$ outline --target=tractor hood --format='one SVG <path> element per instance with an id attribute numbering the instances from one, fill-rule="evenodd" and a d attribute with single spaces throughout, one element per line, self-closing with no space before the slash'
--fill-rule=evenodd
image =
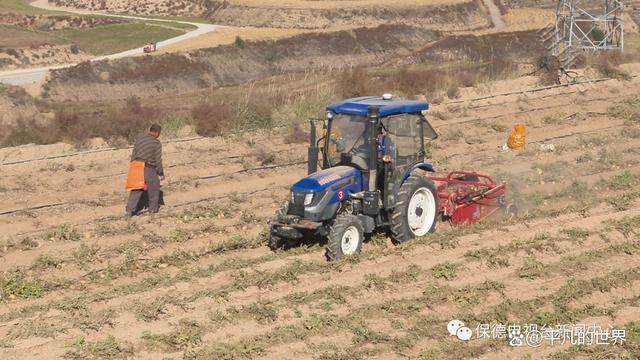
<path id="1" fill-rule="evenodd" d="M 325 169 L 310 175 L 300 180 L 291 186 L 291 190 L 298 193 L 313 193 L 322 191 L 330 187 L 336 186 L 341 188 L 347 185 L 355 185 L 360 183 L 361 181 L 360 177 L 361 175 L 360 171 L 352 167 L 346 166 L 338 166 L 331 168 Z"/>

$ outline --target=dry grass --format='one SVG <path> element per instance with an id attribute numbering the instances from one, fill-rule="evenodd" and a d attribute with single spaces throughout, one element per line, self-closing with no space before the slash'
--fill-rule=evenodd
<path id="1" fill-rule="evenodd" d="M 72 348 L 64 354 L 64 358 L 77 360 L 94 359 L 129 359 L 134 353 L 132 345 L 126 342 L 117 339 L 111 335 L 108 335 L 105 339 L 93 341 L 88 341 L 83 337 L 79 338 L 69 346 Z"/>
<path id="2" fill-rule="evenodd" d="M 156 113 L 150 108 L 143 106 L 139 98 L 128 98 L 122 108 L 90 113 L 82 112 L 60 106 L 55 110 L 54 118 L 46 124 L 33 118 L 19 118 L 13 126 L 9 126 L 5 131 L 4 140 L 0 146 L 14 146 L 27 143 L 48 144 L 63 141 L 72 144 L 81 145 L 92 138 L 99 137 L 114 145 L 125 145 L 133 142 L 140 133 L 144 132 L 157 117 Z"/>
<path id="3" fill-rule="evenodd" d="M 304 131 L 300 125 L 296 124 L 291 129 L 289 133 L 285 137 L 283 141 L 287 144 L 294 144 L 307 143 L 309 140 L 309 134 Z"/>
<path id="4" fill-rule="evenodd" d="M 630 75 L 625 71 L 619 68 L 619 65 L 623 63 L 625 60 L 620 52 L 616 51 L 608 51 L 596 56 L 590 57 L 587 58 L 587 65 L 593 68 L 602 76 L 616 79 L 627 80 L 631 79 Z"/>
<path id="5" fill-rule="evenodd" d="M 421 5 L 425 5 L 425 1 L 415 0 L 399 0 L 392 3 L 380 0 L 321 0 L 317 1 L 293 0 L 279 0 L 275 2 L 268 0 L 235 0 L 232 2 L 241 5 L 256 7 L 299 8 L 322 9 L 329 9 L 351 7 L 372 7 L 383 6 L 389 8 L 406 7 L 410 8 Z M 443 4 L 449 4 L 454 3 L 457 1 L 443 0 L 429 0 L 428 5 Z"/>
<path id="6" fill-rule="evenodd" d="M 276 159 L 275 153 L 269 151 L 263 148 L 259 148 L 254 152 L 254 156 L 260 165 L 264 166 L 266 165 L 270 165 L 274 163 Z"/>
<path id="7" fill-rule="evenodd" d="M 384 92 L 384 85 L 382 85 L 380 81 L 372 78 L 364 67 L 356 67 L 344 70 L 336 77 L 336 91 L 341 98 L 351 98 L 355 97 L 368 96 L 372 94 L 382 94 Z"/>
<path id="8" fill-rule="evenodd" d="M 82 145 L 93 136 L 103 136 L 111 145 L 122 146 L 131 143 L 147 126 L 151 120 L 169 124 L 174 129 L 171 136 L 177 136 L 179 128 L 185 125 L 192 125 L 198 135 L 214 136 L 271 128 L 284 125 L 294 127 L 311 116 L 322 116 L 322 107 L 337 99 L 394 92 L 397 96 L 412 97 L 426 95 L 427 99 L 458 98 L 463 93 L 462 88 L 473 86 L 482 81 L 505 76 L 511 73 L 513 64 L 496 56 L 475 63 L 464 63 L 445 68 L 433 65 L 425 65 L 395 69 L 356 67 L 344 70 L 319 70 L 294 76 L 283 75 L 276 80 L 263 80 L 241 86 L 216 89 L 179 96 L 174 100 L 131 99 L 126 103 L 112 103 L 95 107 L 92 102 L 65 107 L 48 104 L 43 111 L 54 109 L 56 116 L 49 124 L 27 118 L 19 120 L 14 127 L 0 130 L 1 147 L 29 143 L 46 144 L 61 141 Z M 187 57 L 174 54 L 150 56 L 139 59 L 122 61 L 122 66 L 104 66 L 97 64 L 81 64 L 73 69 L 73 74 L 62 72 L 53 77 L 66 81 L 125 83 L 139 79 L 152 82 L 174 77 L 201 80 L 199 73 L 211 74 L 211 64 L 196 56 Z M 373 44 L 387 29 L 383 27 L 358 31 L 354 41 L 370 51 Z M 313 36 L 279 41 L 277 46 L 294 45 L 308 41 L 330 41 L 337 35 L 353 38 L 353 34 L 341 34 L 324 37 L 317 33 Z M 256 51 L 263 54 L 267 46 L 263 43 L 246 41 L 244 51 Z M 394 33 L 409 30 L 423 37 L 428 35 L 410 28 L 392 28 Z M 285 142 L 295 143 L 299 133 L 295 128 Z M 280 51 L 275 51 L 278 58 L 276 65 L 286 60 Z M 51 82 L 51 94 L 55 94 L 57 85 Z M 452 51 L 450 43 L 442 51 Z M 205 53 L 220 54 L 208 49 Z M 238 51 L 235 45 L 228 51 Z M 284 84 L 285 80 L 296 85 Z M 487 54 L 478 54 L 481 59 Z M 275 64 L 271 61 L 268 68 Z"/>
<path id="9" fill-rule="evenodd" d="M 209 48 L 215 46 L 233 44 L 237 36 L 246 41 L 251 41 L 270 40 L 283 38 L 298 35 L 305 31 L 301 29 L 267 28 L 243 27 L 226 27 L 204 35 L 186 41 L 160 48 L 157 53 L 159 54 L 171 52 L 190 50 L 202 48 Z"/>
<path id="10" fill-rule="evenodd" d="M 228 105 L 219 103 L 220 104 L 212 104 L 203 102 L 197 105 L 192 109 L 191 114 L 198 135 L 211 137 L 214 136 L 218 136 L 226 132 L 232 120 L 231 115 L 231 111 Z"/>

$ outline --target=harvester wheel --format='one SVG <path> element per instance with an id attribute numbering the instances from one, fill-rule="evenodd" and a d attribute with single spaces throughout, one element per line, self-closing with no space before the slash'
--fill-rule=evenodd
<path id="1" fill-rule="evenodd" d="M 438 214 L 438 197 L 434 183 L 429 179 L 423 176 L 416 174 L 412 174 L 403 184 L 398 192 L 396 205 L 391 215 L 391 232 L 393 240 L 397 243 L 401 243 L 412 239 L 418 236 L 422 236 L 435 231 L 435 226 Z"/>
<path id="2" fill-rule="evenodd" d="M 330 227 L 326 252 L 327 259 L 331 261 L 338 260 L 345 256 L 350 256 L 359 252 L 362 246 L 364 235 L 364 230 L 362 225 L 356 216 L 349 214 L 339 214 Z"/>

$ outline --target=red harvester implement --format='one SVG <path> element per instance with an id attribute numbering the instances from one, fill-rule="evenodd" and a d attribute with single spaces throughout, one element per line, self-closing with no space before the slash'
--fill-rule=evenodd
<path id="1" fill-rule="evenodd" d="M 439 200 L 439 211 L 443 219 L 454 225 L 465 224 L 473 224 L 491 215 L 501 209 L 509 216 L 513 216 L 516 210 L 515 206 L 506 202 L 507 184 L 503 182 L 499 184 L 490 176 L 464 171 L 452 171 L 445 177 L 429 177 L 435 182 Z"/>

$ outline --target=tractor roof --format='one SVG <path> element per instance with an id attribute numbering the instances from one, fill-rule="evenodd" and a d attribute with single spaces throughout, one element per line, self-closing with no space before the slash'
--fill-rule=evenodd
<path id="1" fill-rule="evenodd" d="M 399 114 L 410 113 L 417 113 L 428 109 L 429 106 L 427 102 L 399 99 L 386 100 L 381 97 L 372 96 L 370 97 L 362 97 L 349 99 L 327 106 L 326 110 L 336 113 L 367 116 L 369 106 L 376 106 L 380 108 L 380 116 L 383 117 Z"/>

